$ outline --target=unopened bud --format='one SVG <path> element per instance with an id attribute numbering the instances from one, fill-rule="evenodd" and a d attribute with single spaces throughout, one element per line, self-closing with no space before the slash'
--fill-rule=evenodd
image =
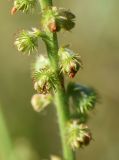
<path id="1" fill-rule="evenodd" d="M 89 144 L 92 138 L 91 132 L 90 132 L 88 127 L 84 124 L 80 124 L 79 121 L 75 120 L 74 120 L 70 122 L 67 127 L 67 140 L 68 144 L 73 148 L 71 149 L 75 149 L 74 150 L 80 147 L 82 147 Z"/>
<path id="2" fill-rule="evenodd" d="M 73 51 L 68 48 L 61 48 L 58 53 L 60 58 L 61 67 L 61 71 L 64 73 L 69 74 L 67 75 L 71 78 L 75 78 L 74 77 L 80 68 L 82 64 L 81 59 L 80 61 L 80 56 L 76 55 Z"/>
<path id="3" fill-rule="evenodd" d="M 44 95 L 42 94 L 37 94 L 33 95 L 33 96 L 31 100 L 31 103 L 35 111 L 39 112 L 44 109 L 47 105 L 51 103 L 52 99 L 51 95 L 49 94 Z"/>

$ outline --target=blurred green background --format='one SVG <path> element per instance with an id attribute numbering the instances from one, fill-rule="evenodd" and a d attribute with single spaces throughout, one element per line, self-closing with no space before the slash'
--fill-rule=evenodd
<path id="1" fill-rule="evenodd" d="M 86 160 L 84 159 L 97 160 L 119 160 L 119 124 L 118 126 L 119 118 L 119 77 L 119 1 L 117 0 L 64 0 L 54 0 L 55 5 L 69 9 L 69 8 L 76 14 L 77 18 L 76 22 L 77 24 L 75 29 L 68 33 L 63 32 L 59 34 L 60 41 L 61 45 L 67 44 L 71 44 L 71 48 L 80 53 L 82 57 L 84 65 L 84 69 L 80 71 L 75 80 L 84 84 L 91 85 L 97 89 L 101 98 L 101 103 L 97 105 L 96 109 L 92 114 L 89 123 L 90 128 L 92 129 L 94 141 L 92 141 L 91 145 L 85 148 L 77 151 L 77 159 Z M 49 106 L 46 110 L 39 114 L 32 109 L 30 102 L 31 96 L 35 93 L 33 89 L 30 72 L 30 65 L 35 57 L 33 56 L 29 57 L 20 55 L 17 51 L 13 44 L 16 32 L 22 29 L 29 29 L 32 27 L 37 27 L 40 22 L 40 10 L 31 15 L 17 14 L 11 17 L 10 12 L 13 1 L 9 1 L 1 0 L 0 3 L 0 102 L 6 125 L 13 142 L 24 156 L 22 157 L 28 156 L 24 160 L 48 159 L 50 154 L 61 154 L 61 148 L 55 110 L 54 106 Z M 41 42 L 39 49 L 39 53 L 45 53 L 44 45 Z M 3 147 L 2 141 L 2 137 L 0 137 L 0 146 Z M 3 127 L 0 124 L 0 133 Z M 29 153 L 33 155 L 28 158 Z"/>

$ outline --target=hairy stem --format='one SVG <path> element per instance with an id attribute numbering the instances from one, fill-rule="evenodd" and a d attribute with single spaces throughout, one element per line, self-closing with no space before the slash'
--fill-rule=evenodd
<path id="1" fill-rule="evenodd" d="M 66 95 L 64 86 L 63 75 L 60 74 L 58 66 L 58 60 L 59 62 L 58 53 L 58 42 L 56 33 L 52 33 L 46 32 L 47 36 L 48 36 L 50 41 L 48 42 L 46 42 L 46 44 L 48 55 L 57 78 L 56 91 L 54 94 L 55 94 L 55 102 L 57 111 L 59 127 L 60 131 L 62 146 L 63 156 L 63 160 L 73 160 L 75 159 L 74 154 L 71 148 L 67 145 L 66 138 L 65 130 L 66 128 L 66 124 L 69 119 L 69 109 Z M 39 0 L 42 11 L 49 6 L 52 6 L 52 0 Z"/>

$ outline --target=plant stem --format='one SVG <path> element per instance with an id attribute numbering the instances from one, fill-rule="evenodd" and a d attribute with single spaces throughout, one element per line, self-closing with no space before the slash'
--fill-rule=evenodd
<path id="1" fill-rule="evenodd" d="M 67 99 L 65 91 L 63 79 L 63 75 L 61 75 L 58 66 L 58 60 L 59 62 L 58 53 L 58 45 L 57 34 L 55 33 L 46 33 L 50 40 L 50 43 L 46 42 L 46 44 L 48 55 L 57 78 L 56 91 L 54 94 L 55 94 L 55 102 L 57 111 L 59 127 L 60 131 L 61 140 L 62 144 L 63 156 L 63 160 L 73 160 L 75 159 L 74 154 L 71 148 L 67 145 L 66 138 L 66 134 L 65 132 L 66 128 L 66 124 L 69 119 L 69 108 Z M 52 6 L 52 0 L 39 0 L 42 11 L 49 6 Z"/>
<path id="2" fill-rule="evenodd" d="M 13 145 L 10 137 L 6 126 L 4 117 L 2 112 L 1 105 L 0 106 L 0 158 L 5 160 L 9 160 L 10 158 L 11 153 L 12 155 L 12 160 L 18 160 L 18 157 L 14 154 L 13 153 Z"/>
<path id="3" fill-rule="evenodd" d="M 39 0 L 40 5 L 42 10 L 48 7 L 48 6 L 52 6 L 52 0 Z"/>

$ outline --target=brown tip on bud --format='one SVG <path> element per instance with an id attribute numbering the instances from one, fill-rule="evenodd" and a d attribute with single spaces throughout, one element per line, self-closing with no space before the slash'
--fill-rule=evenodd
<path id="1" fill-rule="evenodd" d="M 92 139 L 92 136 L 90 132 L 89 134 L 84 137 L 84 144 L 87 145 L 89 144 Z"/>
<path id="2" fill-rule="evenodd" d="M 72 78 L 74 78 L 76 73 L 75 68 L 74 66 L 71 66 L 70 69 L 69 77 Z"/>
<path id="3" fill-rule="evenodd" d="M 56 23 L 54 22 L 50 23 L 48 26 L 50 31 L 52 32 L 56 32 L 57 30 Z"/>
<path id="4" fill-rule="evenodd" d="M 70 73 L 69 76 L 70 78 L 74 78 L 75 77 L 75 73 Z"/>
<path id="5" fill-rule="evenodd" d="M 16 13 L 17 9 L 17 8 L 13 6 L 11 10 L 11 15 L 14 15 Z"/>

